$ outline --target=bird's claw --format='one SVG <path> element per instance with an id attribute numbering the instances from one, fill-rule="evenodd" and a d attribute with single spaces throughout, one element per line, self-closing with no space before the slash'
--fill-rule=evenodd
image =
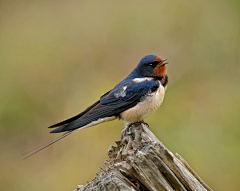
<path id="1" fill-rule="evenodd" d="M 149 124 L 143 121 L 140 123 L 142 123 L 148 127 L 149 129 Z"/>

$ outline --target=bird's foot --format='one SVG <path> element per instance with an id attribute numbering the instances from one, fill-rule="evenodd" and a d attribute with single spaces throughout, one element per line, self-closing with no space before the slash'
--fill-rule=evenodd
<path id="1" fill-rule="evenodd" d="M 140 122 L 142 123 L 148 127 L 149 129 L 149 124 L 147 123 L 143 120 Z"/>

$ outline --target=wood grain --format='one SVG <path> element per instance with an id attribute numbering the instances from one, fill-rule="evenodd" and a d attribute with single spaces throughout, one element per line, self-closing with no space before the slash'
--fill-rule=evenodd
<path id="1" fill-rule="evenodd" d="M 120 141 L 116 141 L 117 146 L 110 146 L 108 152 L 109 160 L 104 162 L 104 167 L 99 169 L 95 178 L 85 186 L 80 185 L 73 191 L 88 191 L 92 190 L 97 191 L 149 191 L 213 191 L 197 174 L 183 158 L 177 153 L 177 157 L 163 145 L 149 129 L 145 123 L 136 123 L 129 126 L 125 126 L 121 133 L 121 137 Z"/>

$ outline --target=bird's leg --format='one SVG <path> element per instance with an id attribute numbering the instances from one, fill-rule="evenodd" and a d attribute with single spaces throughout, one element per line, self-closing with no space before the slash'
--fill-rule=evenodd
<path id="1" fill-rule="evenodd" d="M 144 122 L 144 120 L 142 120 L 141 123 L 142 123 L 148 127 L 149 129 L 149 127 L 148 123 Z"/>

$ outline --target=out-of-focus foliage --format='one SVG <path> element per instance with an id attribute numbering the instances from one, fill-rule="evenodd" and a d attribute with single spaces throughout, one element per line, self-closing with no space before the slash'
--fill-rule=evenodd
<path id="1" fill-rule="evenodd" d="M 63 0 L 19 1 L 0 1 L 0 147 L 1 151 L 0 164 L 0 190 L 36 191 L 41 190 L 73 190 L 77 184 L 85 184 L 93 178 L 97 169 L 107 157 L 107 148 L 119 139 L 123 123 L 118 121 L 106 123 L 79 131 L 23 162 L 21 154 L 57 136 L 49 133 L 47 126 L 78 113 L 92 103 L 129 74 L 138 63 L 141 58 L 147 54 L 157 54 L 169 60 L 168 70 L 169 84 L 165 99 L 160 109 L 154 114 L 145 120 L 156 135 L 171 151 L 180 153 L 211 188 L 219 191 L 240 190 L 240 91 L 240 6 L 238 0 L 168 1 L 67 1 Z"/>

